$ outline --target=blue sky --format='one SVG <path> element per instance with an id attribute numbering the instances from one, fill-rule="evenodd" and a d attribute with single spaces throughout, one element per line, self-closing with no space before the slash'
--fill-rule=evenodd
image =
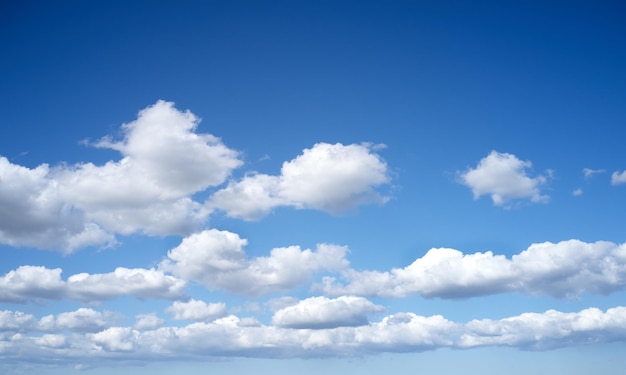
<path id="1" fill-rule="evenodd" d="M 626 92 L 625 7 L 618 2 L 384 2 L 380 1 L 252 2 L 36 2 L 1 5 L 0 105 L 3 130 L 0 144 L 0 366 L 3 373 L 194 373 L 243 374 L 261 370 L 276 373 L 375 373 L 410 370 L 441 374 L 468 373 L 621 373 L 626 335 L 626 240 L 621 212 L 626 208 L 626 153 L 623 148 Z"/>

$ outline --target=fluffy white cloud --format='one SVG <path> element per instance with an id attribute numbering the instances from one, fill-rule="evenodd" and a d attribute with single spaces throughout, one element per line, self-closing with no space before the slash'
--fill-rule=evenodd
<path id="1" fill-rule="evenodd" d="M 297 246 L 272 249 L 268 257 L 247 258 L 243 248 L 248 241 L 240 238 L 236 233 L 211 229 L 184 238 L 180 245 L 168 252 L 167 258 L 160 264 L 160 268 L 186 280 L 196 280 L 209 288 L 250 295 L 260 295 L 288 289 L 308 281 L 316 271 L 336 271 L 349 266 L 345 256 L 348 251 L 346 247 L 321 243 L 314 252 L 308 249 L 304 250 Z"/>
<path id="2" fill-rule="evenodd" d="M 5 302 L 23 302 L 29 299 L 61 299 L 65 294 L 66 290 L 66 286 L 61 277 L 61 268 L 51 269 L 40 266 L 21 266 L 15 270 L 12 270 L 0 278 L 0 301 Z"/>
<path id="3" fill-rule="evenodd" d="M 0 313 L 0 332 L 7 331 L 21 331 L 30 330 L 36 325 L 37 321 L 33 315 L 24 313 L 19 311 L 2 310 Z"/>
<path id="4" fill-rule="evenodd" d="M 262 174 L 254 174 L 244 177 L 241 181 L 229 183 L 227 187 L 215 193 L 207 204 L 212 208 L 216 208 L 226 211 L 229 216 L 251 220 L 259 219 L 278 206 L 290 206 L 298 208 L 312 208 L 336 214 L 351 210 L 360 204 L 385 203 L 387 198 L 380 195 L 375 189 L 389 182 L 386 163 L 373 151 L 374 147 L 368 144 L 336 144 L 318 143 L 294 159 L 283 164 L 279 177 Z"/>
<path id="5" fill-rule="evenodd" d="M 491 252 L 464 254 L 458 250 L 442 248 L 431 249 L 421 258 L 404 268 L 395 268 L 388 272 L 345 270 L 342 277 L 348 281 L 344 286 L 331 277 L 326 277 L 321 287 L 326 293 L 335 295 L 348 294 L 368 296 L 402 297 L 413 294 L 419 294 L 426 297 L 455 298 L 464 298 L 506 292 L 519 292 L 552 296 L 561 298 L 578 296 L 583 293 L 606 294 L 623 289 L 626 285 L 626 245 L 618 245 L 608 242 L 586 243 L 575 239 L 556 243 L 549 242 L 531 245 L 528 249 L 508 259 L 502 255 L 495 255 Z"/>
<path id="6" fill-rule="evenodd" d="M 169 299 L 180 298 L 183 294 L 183 289 L 185 285 L 185 281 L 170 275 L 166 275 L 162 271 L 153 269 L 142 269 L 140 268 L 130 269 L 122 267 L 117 267 L 114 272 L 102 274 L 91 274 L 83 273 L 72 275 L 67 279 L 68 297 L 85 301 L 96 301 L 109 299 L 124 295 L 130 295 L 142 298 L 162 298 Z"/>
<path id="7" fill-rule="evenodd" d="M 174 320 L 186 320 L 209 321 L 222 317 L 226 315 L 226 305 L 223 303 L 211 303 L 207 304 L 206 302 L 199 300 L 192 299 L 186 302 L 176 301 L 166 309 L 166 312 L 170 312 Z"/>
<path id="8" fill-rule="evenodd" d="M 107 137 L 95 143 L 96 147 L 113 149 L 121 153 L 122 159 L 99 165 L 84 163 L 73 165 L 60 165 L 51 169 L 45 163 L 32 169 L 10 163 L 6 158 L 0 157 L 0 243 L 16 246 L 29 246 L 70 252 L 89 245 L 110 245 L 115 242 L 113 233 L 129 234 L 137 232 L 156 235 L 187 234 L 202 224 L 210 212 L 201 204 L 192 200 L 191 195 L 223 183 L 234 169 L 242 164 L 236 152 L 228 148 L 215 136 L 195 132 L 200 120 L 191 113 L 178 111 L 171 102 L 159 101 L 139 112 L 137 120 L 123 125 L 123 139 L 117 142 Z"/>
<path id="9" fill-rule="evenodd" d="M 595 308 L 586 309 L 579 312 L 567 313 L 551 310 L 541 313 L 526 313 L 513 317 L 500 320 L 474 320 L 465 325 L 465 333 L 461 336 L 458 345 L 462 347 L 469 347 L 503 345 L 538 350 L 550 349 L 581 344 L 586 344 L 626 339 L 626 307 L 617 307 L 609 309 L 605 312 Z"/>
<path id="10" fill-rule="evenodd" d="M 198 322 L 180 327 L 163 327 L 152 330 L 141 331 L 127 327 L 109 327 L 95 333 L 74 332 L 70 334 L 32 335 L 33 329 L 32 322 L 14 323 L 17 327 L 0 339 L 3 359 L 30 362 L 35 354 L 40 361 L 50 357 L 57 364 L 68 364 L 87 361 L 92 365 L 104 360 L 148 361 L 191 358 L 197 359 L 231 356 L 259 357 L 264 358 L 357 356 L 370 353 L 399 352 L 417 352 L 442 348 L 470 348 L 492 346 L 509 346 L 524 349 L 542 350 L 615 341 L 626 342 L 626 307 L 616 307 L 603 311 L 591 308 L 576 312 L 562 312 L 551 310 L 541 313 L 527 313 L 499 320 L 475 320 L 465 323 L 453 322 L 439 315 L 421 316 L 411 312 L 390 314 L 379 321 L 357 326 L 343 326 L 334 328 L 302 329 L 263 325 L 256 321 L 231 315 L 211 322 Z"/>
<path id="11" fill-rule="evenodd" d="M 55 171 L 51 171 L 48 165 L 44 164 L 32 169 L 10 163 L 6 158 L 0 156 L 0 243 L 7 244 L 11 246 L 30 246 L 40 248 L 48 248 L 61 249 L 68 252 L 90 245 L 109 245 L 115 242 L 113 236 L 105 232 L 100 226 L 87 220 L 83 212 L 74 208 L 71 203 L 62 198 L 58 182 L 55 178 Z"/>
<path id="12" fill-rule="evenodd" d="M 476 168 L 471 168 L 463 173 L 458 173 L 462 183 L 472 189 L 475 200 L 484 195 L 490 195 L 494 205 L 501 206 L 505 206 L 513 200 L 529 198 L 533 202 L 545 202 L 549 199 L 548 196 L 541 193 L 541 186 L 547 182 L 547 176 L 542 176 L 530 177 L 527 173 L 527 169 L 531 168 L 532 164 L 528 161 L 522 161 L 512 154 L 493 151 L 483 159 L 482 158 Z"/>
<path id="13" fill-rule="evenodd" d="M 329 299 L 325 297 L 314 297 L 306 299 L 294 305 L 286 307 L 276 312 L 272 319 L 272 324 L 282 327 L 291 328 L 309 328 L 313 329 L 330 328 L 334 328 L 344 326 L 356 326 L 365 325 L 369 323 L 367 316 L 369 313 L 380 312 L 384 310 L 383 306 L 376 305 L 362 297 L 344 296 L 334 299 Z"/>
<path id="14" fill-rule="evenodd" d="M 38 324 L 38 329 L 44 331 L 52 332 L 66 330 L 86 332 L 96 332 L 104 328 L 109 325 L 108 317 L 97 311 L 87 308 L 79 308 L 78 310 L 71 312 L 67 312 L 56 315 L 49 315 L 41 318 Z"/>
<path id="15" fill-rule="evenodd" d="M 131 269 L 119 267 L 113 272 L 102 274 L 93 274 L 81 273 L 70 276 L 66 281 L 61 278 L 61 269 L 50 269 L 39 266 L 23 266 L 11 271 L 0 278 L 0 301 L 9 302 L 23 302 L 30 299 L 37 300 L 45 300 L 66 298 L 79 300 L 87 302 L 95 302 L 114 298 L 120 296 L 135 296 L 139 298 L 158 298 L 173 299 L 182 297 L 185 281 L 154 269 Z"/>
<path id="16" fill-rule="evenodd" d="M 611 181 L 612 185 L 626 184 L 626 170 L 625 170 L 621 172 L 621 173 L 616 171 L 616 172 L 613 173 L 611 177 Z"/>
<path id="17" fill-rule="evenodd" d="M 140 314 L 136 316 L 136 322 L 133 328 L 137 330 L 155 329 L 163 325 L 165 321 L 157 316 L 156 314 L 152 313 L 150 314 Z"/>

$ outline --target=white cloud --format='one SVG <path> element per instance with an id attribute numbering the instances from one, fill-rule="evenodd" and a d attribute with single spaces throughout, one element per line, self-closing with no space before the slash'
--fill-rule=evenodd
<path id="1" fill-rule="evenodd" d="M 215 193 L 207 204 L 212 208 L 216 208 L 226 211 L 229 216 L 251 220 L 259 219 L 278 206 L 287 206 L 316 209 L 335 214 L 352 210 L 361 204 L 384 203 L 388 198 L 381 196 L 375 189 L 389 182 L 386 163 L 374 152 L 375 146 L 367 144 L 350 144 L 350 145 L 318 143 L 294 159 L 283 164 L 279 177 L 262 174 L 251 174 L 236 182 L 230 182 L 227 187 Z"/>
<path id="2" fill-rule="evenodd" d="M 583 168 L 583 172 L 585 179 L 589 179 L 594 176 L 592 175 L 599 174 L 606 172 L 604 169 L 599 169 Z"/>
<path id="3" fill-rule="evenodd" d="M 53 359 L 56 364 L 88 363 L 92 365 L 106 361 L 152 361 L 192 358 L 196 359 L 237 356 L 268 358 L 294 358 L 359 356 L 366 354 L 392 352 L 418 352 L 443 348 L 470 348 L 496 346 L 508 346 L 522 349 L 543 350 L 618 341 L 626 343 L 626 307 L 616 307 L 603 311 L 593 307 L 577 312 L 564 312 L 549 310 L 543 313 L 527 313 L 498 320 L 482 319 L 464 323 L 451 321 L 439 315 L 422 316 L 409 312 L 392 313 L 379 321 L 357 326 L 312 329 L 306 328 L 286 328 L 273 325 L 263 325 L 256 321 L 231 315 L 211 322 L 197 322 L 181 327 L 163 327 L 152 330 L 139 331 L 128 327 L 109 327 L 95 333 L 82 333 L 78 332 L 40 336 L 29 334 L 35 332 L 31 322 L 13 323 L 14 327 L 1 342 L 4 358 L 28 362 L 36 355 L 38 359 Z"/>
<path id="4" fill-rule="evenodd" d="M 469 347 L 503 345 L 536 350 L 543 350 L 576 345 L 600 342 L 623 341 L 626 337 L 626 307 L 617 307 L 609 309 L 605 312 L 595 308 L 586 309 L 579 312 L 567 313 L 551 310 L 541 313 L 526 313 L 513 317 L 495 321 L 487 319 L 471 321 L 465 325 L 466 331 L 458 342 L 460 347 Z"/>
<path id="5" fill-rule="evenodd" d="M 9 331 L 18 331 L 31 330 L 33 326 L 35 326 L 37 322 L 35 317 L 33 315 L 24 313 L 19 311 L 2 310 L 0 313 L 0 332 Z"/>
<path id="6" fill-rule="evenodd" d="M 87 220 L 83 212 L 74 208 L 71 204 L 62 198 L 59 185 L 48 165 L 44 164 L 32 169 L 10 163 L 6 158 L 0 156 L 0 243 L 12 246 L 30 246 L 40 248 L 60 249 L 70 252 L 82 247 L 93 245 L 110 245 L 115 242 L 113 236 L 107 233 L 98 225 Z"/>
<path id="7" fill-rule="evenodd" d="M 84 301 L 96 301 L 109 299 L 125 295 L 135 296 L 141 298 L 162 298 L 169 299 L 180 298 L 183 294 L 183 289 L 185 285 L 185 281 L 170 275 L 165 275 L 162 271 L 153 269 L 142 269 L 140 268 L 130 269 L 122 267 L 117 267 L 114 272 L 102 274 L 93 274 L 81 273 L 70 276 L 67 281 L 68 297 Z"/>
<path id="8" fill-rule="evenodd" d="M 573 196 L 579 196 L 583 195 L 584 192 L 582 188 L 579 188 L 575 189 L 572 193 Z"/>
<path id="9" fill-rule="evenodd" d="M 157 270 L 151 269 L 131 269 L 119 267 L 112 273 L 96 274 L 81 273 L 70 276 L 66 281 L 61 278 L 61 268 L 51 269 L 39 266 L 22 266 L 14 270 L 10 271 L 0 278 L 0 301 L 9 302 L 24 302 L 30 299 L 37 300 L 49 300 L 65 298 L 89 302 L 96 302 L 122 296 L 134 296 L 138 298 L 158 298 L 173 299 L 182 297 L 185 281 Z"/>
<path id="10" fill-rule="evenodd" d="M 344 326 L 356 326 L 365 325 L 369 323 L 367 316 L 369 313 L 380 312 L 384 310 L 383 306 L 376 305 L 362 297 L 342 296 L 335 299 L 329 299 L 325 297 L 314 297 L 306 299 L 294 305 L 286 307 L 276 312 L 272 319 L 272 324 L 282 327 L 291 328 L 309 328 L 313 329 L 332 328 Z"/>
<path id="11" fill-rule="evenodd" d="M 574 297 L 583 293 L 606 294 L 623 289 L 626 285 L 626 245 L 618 245 L 608 242 L 586 243 L 575 239 L 556 243 L 549 242 L 531 245 L 528 249 L 508 259 L 502 255 L 495 255 L 491 252 L 464 254 L 458 250 L 442 248 L 431 249 L 421 258 L 404 268 L 395 268 L 388 272 L 346 270 L 341 274 L 348 284 L 342 285 L 334 278 L 326 276 L 320 288 L 326 293 L 334 295 L 349 294 L 367 296 L 401 297 L 417 294 L 427 297 L 454 298 L 463 298 L 507 292 L 518 292 L 566 298 Z"/>
<path id="12" fill-rule="evenodd" d="M 133 328 L 137 330 L 155 329 L 162 326 L 166 322 L 160 318 L 154 313 L 148 314 L 140 314 L 136 316 L 136 322 Z"/>
<path id="13" fill-rule="evenodd" d="M 611 181 L 612 185 L 626 184 L 626 170 L 625 170 L 621 172 L 621 173 L 617 171 L 614 172 L 611 177 Z"/>
<path id="14" fill-rule="evenodd" d="M 206 302 L 199 300 L 192 299 L 187 302 L 175 301 L 171 306 L 166 309 L 166 311 L 171 313 L 174 320 L 179 320 L 211 321 L 226 315 L 226 305 L 223 303 L 211 303 L 207 304 Z"/>
<path id="15" fill-rule="evenodd" d="M 547 202 L 549 197 L 541 192 L 541 186 L 547 182 L 551 172 L 544 176 L 529 177 L 527 170 L 533 165 L 528 161 L 522 161 L 512 154 L 493 151 L 480 161 L 476 168 L 471 168 L 459 175 L 461 182 L 472 190 L 475 200 L 484 195 L 490 195 L 495 206 L 506 206 L 510 202 L 517 199 L 529 199 L 533 202 Z"/>
<path id="16" fill-rule="evenodd" d="M 113 233 L 128 234 L 139 232 L 153 235 L 188 234 L 202 224 L 210 212 L 201 204 L 192 200 L 191 195 L 223 183 L 234 169 L 242 164 L 236 152 L 228 148 L 215 136 L 195 132 L 200 120 L 191 113 L 178 111 L 170 102 L 160 101 L 139 112 L 137 120 L 123 125 L 123 140 L 116 142 L 107 137 L 95 143 L 96 147 L 114 149 L 122 154 L 122 159 L 97 165 L 88 162 L 74 165 L 61 165 L 50 170 L 46 163 L 32 169 L 10 163 L 6 158 L 0 157 L 0 223 L 0 242 L 14 246 L 29 246 L 70 252 L 89 245 L 110 245 L 114 243 Z"/>
<path id="17" fill-rule="evenodd" d="M 41 318 L 38 324 L 38 329 L 43 331 L 52 332 L 66 330 L 85 332 L 96 332 L 108 326 L 109 324 L 108 317 L 101 313 L 89 308 L 79 308 L 78 310 L 71 312 L 67 312 L 56 315 L 49 315 Z"/>
<path id="18" fill-rule="evenodd" d="M 66 290 L 66 286 L 61 277 L 61 268 L 51 269 L 40 266 L 20 266 L 16 270 L 12 270 L 0 278 L 0 301 L 5 302 L 23 302 L 29 299 L 61 299 L 65 294 Z"/>
<path id="19" fill-rule="evenodd" d="M 211 229 L 184 238 L 180 245 L 168 252 L 167 258 L 161 263 L 160 268 L 186 280 L 196 280 L 209 288 L 250 295 L 260 295 L 288 289 L 308 281 L 316 271 L 336 271 L 348 267 L 348 262 L 345 258 L 348 249 L 341 246 L 326 244 L 319 244 L 316 250 L 302 250 L 297 246 L 272 249 L 268 257 L 247 258 L 243 248 L 248 241 L 240 238 L 236 233 Z"/>

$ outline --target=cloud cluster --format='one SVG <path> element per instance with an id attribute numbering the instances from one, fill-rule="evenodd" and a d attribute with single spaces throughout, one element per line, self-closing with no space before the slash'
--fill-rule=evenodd
<path id="1" fill-rule="evenodd" d="M 319 143 L 309 149 L 305 149 L 301 155 L 290 161 L 283 163 L 280 175 L 252 174 L 247 176 L 240 181 L 230 182 L 227 187 L 214 193 L 209 203 L 211 207 L 223 210 L 230 216 L 247 220 L 256 220 L 266 215 L 274 208 L 280 206 L 287 206 L 316 209 L 335 214 L 351 210 L 360 204 L 383 203 L 389 198 L 381 196 L 375 189 L 389 182 L 386 163 L 373 151 L 374 147 L 369 144 L 351 145 Z"/>
<path id="2" fill-rule="evenodd" d="M 356 325 L 348 320 L 346 325 L 329 324 L 316 327 L 290 328 L 263 324 L 231 315 L 211 322 L 198 322 L 180 327 L 164 327 L 142 330 L 102 323 L 96 312 L 74 312 L 73 316 L 83 315 L 89 324 L 69 325 L 66 329 L 72 330 L 71 336 L 60 332 L 41 336 L 30 334 L 43 331 L 34 316 L 10 311 L 0 311 L 0 356 L 6 360 L 26 360 L 36 353 L 41 360 L 52 359 L 57 363 L 70 362 L 82 359 L 99 360 L 160 360 L 190 358 L 196 359 L 229 356 L 276 358 L 295 357 L 329 357 L 356 356 L 368 353 L 395 352 L 417 352 L 442 348 L 470 348 L 492 346 L 508 346 L 522 349 L 543 350 L 601 342 L 626 341 L 626 307 L 616 307 L 603 311 L 593 307 L 577 312 L 562 312 L 551 310 L 541 313 L 527 313 L 499 320 L 473 320 L 467 323 L 453 322 L 439 315 L 423 316 L 412 313 L 396 313 L 383 317 L 380 321 Z M 338 321 L 329 315 L 329 323 Z M 320 302 L 327 304 L 334 301 L 328 300 Z M 92 331 L 97 326 L 101 326 L 100 330 Z M 364 309 L 358 307 L 352 311 Z"/>
<path id="3" fill-rule="evenodd" d="M 84 332 L 97 332 L 108 327 L 112 324 L 113 314 L 109 313 L 102 313 L 89 308 L 80 308 L 75 311 L 61 313 L 57 315 L 48 315 L 38 319 L 32 315 L 17 311 L 12 311 L 6 310 L 0 311 L 0 332 L 59 332 L 63 331 Z"/>
<path id="4" fill-rule="evenodd" d="M 115 142 L 109 138 L 104 138 L 94 144 L 96 147 L 112 149 L 120 152 L 123 158 L 100 165 L 85 163 L 73 165 L 61 165 L 52 169 L 45 164 L 31 169 L 12 164 L 5 158 L 0 158 L 0 219 L 0 241 L 9 245 L 59 249 L 69 252 L 90 245 L 113 244 L 115 233 L 128 234 L 139 232 L 159 235 L 189 233 L 204 221 L 208 213 L 203 205 L 190 199 L 192 194 L 220 184 L 242 163 L 238 158 L 238 153 L 228 148 L 217 138 L 209 134 L 199 134 L 195 132 L 199 119 L 189 112 L 178 111 L 170 102 L 160 101 L 139 112 L 137 120 L 123 125 L 123 139 Z"/>
<path id="5" fill-rule="evenodd" d="M 200 120 L 191 112 L 177 110 L 171 102 L 160 101 L 140 111 L 136 120 L 122 126 L 122 140 L 106 137 L 89 145 L 119 151 L 121 158 L 98 165 L 88 162 L 71 165 L 62 164 L 51 168 L 45 163 L 32 169 L 14 164 L 0 156 L 0 243 L 16 247 L 25 246 L 69 252 L 88 246 L 110 246 L 116 243 L 115 234 L 187 235 L 199 229 L 214 209 L 224 210 L 228 215 L 250 220 L 259 218 L 278 206 L 317 209 L 335 214 L 350 210 L 361 204 L 383 203 L 388 199 L 379 194 L 375 189 L 389 182 L 386 163 L 374 152 L 375 147 L 369 144 L 335 145 L 319 143 L 292 160 L 284 163 L 280 176 L 249 174 L 239 181 L 233 180 L 225 187 L 217 191 L 205 202 L 194 201 L 194 194 L 216 188 L 227 181 L 233 170 L 243 165 L 238 152 L 229 148 L 218 138 L 210 134 L 196 132 Z"/>
<path id="6" fill-rule="evenodd" d="M 529 177 L 527 170 L 532 167 L 532 163 L 528 161 L 522 161 L 512 154 L 493 151 L 480 161 L 477 166 L 459 174 L 460 181 L 471 189 L 475 199 L 488 194 L 496 206 L 506 206 L 513 200 L 529 198 L 532 202 L 545 202 L 550 198 L 541 192 L 541 188 L 548 180 L 547 176 L 539 175 L 535 177 Z"/>
<path id="7" fill-rule="evenodd" d="M 0 302 L 24 302 L 30 299 L 35 300 L 56 300 L 64 298 L 93 303 L 122 296 L 134 296 L 138 298 L 155 298 L 174 299 L 182 297 L 186 282 L 159 270 L 137 268 L 133 269 L 118 267 L 113 272 L 101 274 L 93 274 L 83 273 L 72 275 L 66 280 L 61 279 L 61 268 L 51 269 L 40 266 L 21 266 L 9 272 L 0 278 Z"/>
<path id="8" fill-rule="evenodd" d="M 623 289 L 626 285 L 626 245 L 619 245 L 609 242 L 586 243 L 578 240 L 570 240 L 557 243 L 546 242 L 532 245 L 527 249 L 509 259 L 502 255 L 495 255 L 490 251 L 482 253 L 466 254 L 454 249 L 442 248 L 432 249 L 405 268 L 395 268 L 388 272 L 344 270 L 342 275 L 347 284 L 342 284 L 332 277 L 325 277 L 323 283 L 320 287 L 326 294 L 337 295 L 348 294 L 366 296 L 401 297 L 417 294 L 427 297 L 452 298 L 463 298 L 507 292 L 516 292 L 565 298 L 575 297 L 583 293 L 606 294 Z"/>
<path id="9" fill-rule="evenodd" d="M 241 238 L 235 233 L 210 229 L 184 238 L 180 245 L 168 252 L 167 257 L 160 265 L 160 269 L 171 273 L 183 279 L 198 281 L 213 291 L 217 289 L 239 294 L 260 295 L 286 290 L 308 281 L 316 271 L 336 271 L 346 268 L 349 264 L 345 257 L 348 251 L 346 247 L 327 244 L 319 244 L 316 250 L 302 249 L 298 246 L 271 249 L 270 256 L 248 259 L 243 249 L 247 244 L 247 240 Z"/>

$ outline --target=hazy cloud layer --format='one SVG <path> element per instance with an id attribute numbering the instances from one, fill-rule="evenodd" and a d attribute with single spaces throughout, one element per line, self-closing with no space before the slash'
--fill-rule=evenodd
<path id="1" fill-rule="evenodd" d="M 209 207 L 224 210 L 229 216 L 249 220 L 256 220 L 266 215 L 274 208 L 280 206 L 291 206 L 297 208 L 312 208 L 335 214 L 353 210 L 357 205 L 386 202 L 387 198 L 379 194 L 375 189 L 389 182 L 386 163 L 374 152 L 374 146 L 368 144 L 352 145 L 318 143 L 294 159 L 283 164 L 280 176 L 272 176 L 264 174 L 251 174 L 238 181 L 231 181 L 227 187 L 215 193 L 208 203 Z"/>
<path id="2" fill-rule="evenodd" d="M 465 298 L 507 292 L 517 292 L 566 298 L 575 297 L 583 293 L 606 294 L 623 289 L 626 284 L 626 245 L 619 245 L 609 242 L 586 243 L 578 240 L 570 240 L 557 243 L 546 242 L 532 245 L 527 249 L 509 259 L 502 255 L 495 255 L 490 251 L 482 253 L 466 254 L 454 249 L 442 248 L 434 248 L 405 268 L 395 268 L 388 272 L 344 270 L 341 277 L 347 282 L 342 284 L 332 277 L 326 277 L 320 288 L 326 293 L 333 295 L 349 294 L 367 296 L 401 297 L 417 294 L 427 297 L 452 298 Z"/>
<path id="3" fill-rule="evenodd" d="M 96 274 L 81 273 L 70 276 L 66 281 L 61 278 L 61 268 L 51 269 L 40 266 L 22 266 L 9 272 L 0 278 L 0 302 L 24 302 L 28 300 L 56 300 L 64 298 L 78 300 L 86 302 L 97 302 L 123 296 L 134 296 L 138 298 L 155 298 L 174 299 L 182 297 L 185 281 L 154 269 L 133 269 L 118 267 L 112 273 Z"/>
<path id="4" fill-rule="evenodd" d="M 417 352 L 442 348 L 468 348 L 492 346 L 508 346 L 522 349 L 543 350 L 605 342 L 626 341 L 626 307 L 616 307 L 604 311 L 594 308 L 568 313 L 551 310 L 541 313 L 527 313 L 499 320 L 473 320 L 467 323 L 453 322 L 439 315 L 425 317 L 412 313 L 397 313 L 384 317 L 379 321 L 357 326 L 313 329 L 284 328 L 264 325 L 254 320 L 229 316 L 207 323 L 199 322 L 180 327 L 164 327 L 139 331 L 130 327 L 110 326 L 93 333 L 83 328 L 74 328 L 74 332 L 40 336 L 35 334 L 41 331 L 37 319 L 30 315 L 9 311 L 0 311 L 0 358 L 7 360 L 29 360 L 35 355 L 42 360 L 53 359 L 57 363 L 71 363 L 85 358 L 96 364 L 99 360 L 129 360 L 148 361 L 189 358 L 206 358 L 230 356 L 273 358 L 298 357 L 331 357 L 356 356 L 368 353 L 399 352 Z M 99 321 L 96 314 L 86 321 Z"/>
<path id="5" fill-rule="evenodd" d="M 539 175 L 535 177 L 530 177 L 527 170 L 532 167 L 532 163 L 528 161 L 522 161 L 512 154 L 493 151 L 480 161 L 477 166 L 459 174 L 460 182 L 467 186 L 471 189 L 475 199 L 479 198 L 484 195 L 490 195 L 495 206 L 508 206 L 509 202 L 520 199 L 529 199 L 533 202 L 546 202 L 550 198 L 541 192 L 541 188 L 548 180 L 547 176 Z"/>
<path id="6" fill-rule="evenodd" d="M 235 233 L 211 229 L 194 234 L 184 239 L 179 246 L 169 251 L 166 259 L 160 264 L 160 268 L 186 280 L 194 280 L 213 290 L 223 290 L 234 293 L 250 295 L 260 295 L 287 290 L 309 281 L 315 272 L 326 271 L 336 271 L 346 268 L 349 264 L 345 257 L 348 251 L 346 247 L 327 244 L 319 244 L 316 250 L 302 249 L 298 246 L 294 246 L 272 249 L 269 256 L 248 259 L 243 249 L 247 244 L 247 240 L 241 238 Z"/>

